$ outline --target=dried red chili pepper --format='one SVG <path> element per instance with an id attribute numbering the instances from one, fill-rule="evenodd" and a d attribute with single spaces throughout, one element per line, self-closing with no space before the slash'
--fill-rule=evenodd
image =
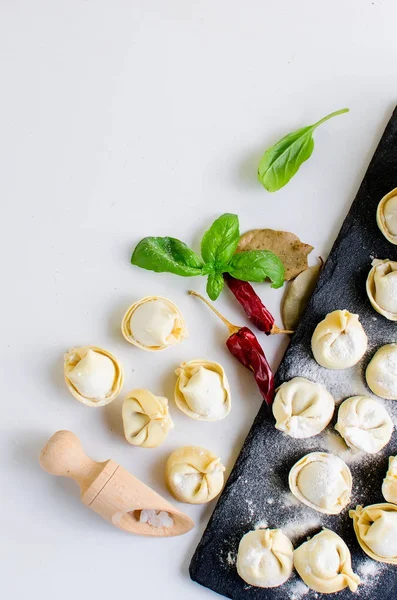
<path id="1" fill-rule="evenodd" d="M 258 329 L 268 335 L 283 333 L 294 333 L 290 330 L 283 330 L 278 328 L 275 324 L 275 319 L 265 306 L 260 298 L 256 293 L 251 284 L 234 278 L 227 274 L 224 274 L 224 280 L 244 310 L 248 317 Z"/>
<path id="2" fill-rule="evenodd" d="M 226 345 L 232 355 L 244 366 L 253 372 L 256 382 L 263 397 L 269 406 L 272 404 L 274 396 L 274 377 L 271 369 L 263 350 L 258 341 L 254 333 L 247 327 L 239 327 L 232 324 L 213 306 L 203 297 L 199 294 L 193 291 L 189 291 L 189 294 L 199 298 L 218 316 L 229 329 L 230 335 L 226 342 Z"/>

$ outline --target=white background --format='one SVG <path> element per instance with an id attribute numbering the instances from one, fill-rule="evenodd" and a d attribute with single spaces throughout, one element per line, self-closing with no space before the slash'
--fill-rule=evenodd
<path id="1" fill-rule="evenodd" d="M 1 302 L 1 490 L 0 577 L 1 595 L 8 599 L 133 598 L 197 599 L 214 597 L 188 579 L 188 564 L 213 508 L 179 505 L 196 521 L 196 528 L 184 537 L 162 540 L 132 537 L 113 528 L 79 503 L 78 487 L 71 481 L 49 476 L 38 465 L 38 454 L 46 439 L 58 429 L 68 428 L 79 434 L 88 453 L 97 460 L 113 458 L 169 499 L 163 475 L 165 461 L 172 449 L 191 443 L 206 446 L 221 456 L 229 472 L 262 400 L 251 377 L 223 347 L 227 332 L 205 308 L 185 294 L 189 285 L 203 292 L 206 282 L 144 272 L 129 265 L 131 249 L 142 236 L 172 234 L 197 248 L 201 235 L 214 218 L 225 211 L 239 213 L 242 231 L 258 226 L 290 230 L 315 247 L 311 260 L 327 255 L 397 99 L 396 0 L 260 0 L 241 2 L 234 0 L 47 0 L 2 0 L 0 7 L 0 170 L 2 287 Z M 119 400 L 104 409 L 88 409 L 69 395 L 62 380 L 62 355 L 70 346 L 95 344 L 112 350 L 125 365 L 125 391 L 142 386 L 169 397 L 176 426 L 163 446 L 155 450 L 135 449 L 122 438 Z M 172 401 L 175 368 L 180 361 L 203 356 L 224 364 L 233 390 L 233 409 L 226 421 L 200 424 L 179 413 Z M 145 295 L 164 294 L 181 306 L 191 335 L 184 344 L 154 356 L 128 345 L 120 335 L 120 319 L 128 305 Z M 347 105 L 352 110 L 317 130 L 315 154 L 286 188 L 271 196 L 256 181 L 256 167 L 262 151 L 282 135 Z M 273 366 L 279 362 L 287 340 L 261 338 Z M 217 303 L 227 316 L 242 325 L 246 320 L 226 292 Z M 267 305 L 278 316 L 281 294 L 264 285 L 260 290 Z"/>

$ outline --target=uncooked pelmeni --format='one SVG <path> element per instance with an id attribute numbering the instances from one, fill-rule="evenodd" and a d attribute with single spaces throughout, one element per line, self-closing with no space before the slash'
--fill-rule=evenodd
<path id="1" fill-rule="evenodd" d="M 382 486 L 382 494 L 386 501 L 390 503 L 397 504 L 397 456 L 393 456 L 389 458 L 388 470 Z"/>
<path id="2" fill-rule="evenodd" d="M 352 510 L 348 513 L 353 520 L 354 529 L 358 542 L 365 553 L 376 561 L 392 564 L 397 564 L 397 506 L 393 504 L 382 503 L 372 505 L 365 507 L 359 506 L 354 510 Z"/>
<path id="3" fill-rule="evenodd" d="M 176 371 L 177 379 L 175 390 L 175 402 L 179 409 L 187 415 L 192 418 L 205 421 L 216 421 L 225 418 L 230 411 L 231 407 L 231 397 L 229 385 L 226 375 L 223 368 L 220 364 L 203 359 L 197 359 L 187 362 L 183 362 Z"/>
<path id="4" fill-rule="evenodd" d="M 372 263 L 372 268 L 369 273 L 366 286 L 368 297 L 374 309 L 389 320 L 393 321 L 397 321 L 397 262 L 387 260 L 381 260 L 375 259 Z"/>
<path id="5" fill-rule="evenodd" d="M 237 571 L 240 577 L 248 584 L 256 587 L 267 588 L 277 587 L 286 582 L 291 575 L 293 567 L 293 546 L 288 537 L 283 534 L 281 530 L 277 529 L 257 529 L 259 530 L 251 531 L 244 535 L 240 542 L 237 557 Z"/>
<path id="6" fill-rule="evenodd" d="M 390 440 L 394 428 L 393 423 L 385 407 L 378 401 L 372 398 L 363 396 L 354 396 L 344 401 L 339 407 L 337 423 L 335 427 L 350 448 L 372 454 L 379 452 Z"/>
<path id="7" fill-rule="evenodd" d="M 294 496 L 303 503 L 324 514 L 338 514 L 349 504 L 352 486 L 352 478 L 350 470 L 343 460 L 331 454 L 323 452 L 313 452 L 300 459 L 292 468 L 289 475 L 289 487 Z"/>
<path id="8" fill-rule="evenodd" d="M 356 591 L 360 582 L 360 577 L 353 572 L 351 564 L 351 555 L 349 549 L 341 537 L 331 530 L 325 528 L 308 541 L 305 542 L 294 551 L 293 558 L 294 567 L 306 585 L 317 592 L 327 594 L 335 593 L 348 587 L 352 592 Z"/>
<path id="9" fill-rule="evenodd" d="M 132 445 L 150 448 L 158 447 L 166 438 L 170 429 L 174 427 L 173 423 L 169 415 L 168 404 L 168 400 L 163 397 L 154 396 L 149 390 L 141 389 L 136 389 L 129 393 L 124 399 L 122 409 L 122 416 L 125 438 Z"/>
<path id="10" fill-rule="evenodd" d="M 199 504 L 208 502 L 217 496 L 220 492 L 224 483 L 224 473 L 225 467 L 221 464 L 221 460 L 211 452 L 201 447 L 187 446 L 174 451 L 170 456 L 167 462 L 166 469 L 166 481 L 171 492 L 177 500 L 192 504 Z"/>
<path id="11" fill-rule="evenodd" d="M 397 344 L 393 343 L 381 347 L 375 354 L 368 365 L 366 371 L 366 380 L 369 387 L 373 393 L 383 398 L 391 400 L 397 400 Z"/>
<path id="12" fill-rule="evenodd" d="M 397 189 L 393 189 L 392 191 L 385 195 L 379 203 L 376 217 L 378 226 L 388 241 L 397 246 Z"/>
<path id="13" fill-rule="evenodd" d="M 187 332 L 184 320 L 181 313 L 176 305 L 165 297 L 150 296 L 143 299 L 129 307 L 123 318 L 121 327 L 124 338 L 130 343 L 141 349 L 149 351 L 159 351 L 181 342 L 187 336 Z"/>
<path id="14" fill-rule="evenodd" d="M 331 419 L 335 408 L 335 402 L 332 396 L 324 387 L 305 378 L 301 377 L 296 377 L 284 383 L 278 388 L 273 405 L 273 414 L 276 420 L 276 428 L 293 438 L 307 438 L 318 434 L 327 426 Z"/>
<path id="15" fill-rule="evenodd" d="M 123 370 L 119 361 L 109 352 L 101 348 L 94 346 L 86 346 L 72 349 L 64 356 L 64 374 L 66 385 L 75 398 L 88 406 L 95 407 L 100 407 L 105 405 L 112 401 L 120 392 L 123 382 Z"/>
<path id="16" fill-rule="evenodd" d="M 311 342 L 312 352 L 317 363 L 326 368 L 331 369 L 345 369 L 354 366 L 363 356 L 367 348 L 367 337 L 357 315 L 351 313 L 346 310 L 336 310 L 326 315 L 324 320 L 318 324 L 313 334 Z"/>

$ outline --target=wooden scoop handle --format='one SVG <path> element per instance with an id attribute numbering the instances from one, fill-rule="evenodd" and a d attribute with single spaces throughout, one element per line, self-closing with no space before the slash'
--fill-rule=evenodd
<path id="1" fill-rule="evenodd" d="M 69 477 L 76 481 L 83 492 L 86 490 L 102 471 L 106 463 L 99 463 L 94 461 L 85 454 L 80 441 L 76 435 L 66 429 L 55 433 L 49 440 L 42 450 L 40 456 L 39 461 L 42 468 L 53 475 Z"/>

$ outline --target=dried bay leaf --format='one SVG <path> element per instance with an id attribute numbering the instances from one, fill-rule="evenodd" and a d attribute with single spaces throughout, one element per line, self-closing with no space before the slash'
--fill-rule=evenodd
<path id="1" fill-rule="evenodd" d="M 253 250 L 269 250 L 278 256 L 283 263 L 285 268 L 285 280 L 290 280 L 295 278 L 300 273 L 308 268 L 307 256 L 313 250 L 312 246 L 302 243 L 298 237 L 293 233 L 268 229 L 258 229 L 247 232 L 241 236 L 239 244 L 237 248 L 237 252 Z"/>
<path id="2" fill-rule="evenodd" d="M 320 264 L 309 268 L 299 274 L 289 286 L 285 295 L 282 307 L 282 317 L 285 329 L 295 330 L 299 323 L 316 285 L 323 266 L 323 262 L 320 258 Z"/>

